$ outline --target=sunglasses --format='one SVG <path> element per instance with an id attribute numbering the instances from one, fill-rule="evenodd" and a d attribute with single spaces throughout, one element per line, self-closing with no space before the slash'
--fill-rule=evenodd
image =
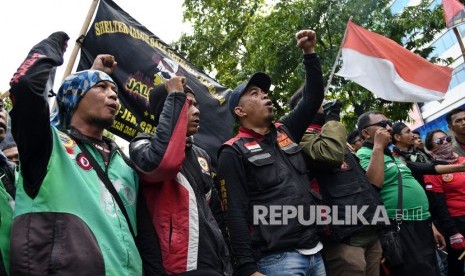
<path id="1" fill-rule="evenodd" d="M 441 138 L 439 138 L 435 140 L 434 141 L 435 144 L 440 145 L 444 144 L 445 142 L 450 143 L 452 141 L 452 137 L 450 136 L 445 136 Z"/>
<path id="2" fill-rule="evenodd" d="M 388 120 L 384 120 L 380 121 L 376 123 L 368 125 L 362 128 L 363 129 L 365 129 L 372 126 L 378 126 L 384 128 L 385 128 L 389 125 L 391 128 L 392 126 L 392 121 Z"/>

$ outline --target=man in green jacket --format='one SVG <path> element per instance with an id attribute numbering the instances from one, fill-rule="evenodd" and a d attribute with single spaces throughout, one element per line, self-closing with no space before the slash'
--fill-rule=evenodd
<path id="1" fill-rule="evenodd" d="M 11 275 L 18 275 L 121 275 L 142 275 L 142 263 L 134 240 L 136 216 L 138 177 L 136 173 L 126 162 L 126 158 L 113 141 L 102 136 L 104 129 L 112 126 L 119 107 L 116 84 L 109 75 L 116 67 L 115 59 L 109 55 L 101 55 L 96 58 L 92 69 L 71 74 L 64 80 L 57 94 L 58 112 L 54 126 L 50 125 L 49 107 L 46 100 L 45 87 L 52 70 L 63 63 L 63 55 L 69 38 L 64 32 L 57 32 L 33 47 L 29 54 L 11 80 L 10 96 L 13 104 L 12 116 L 12 133 L 18 146 L 21 168 L 18 184 L 11 239 Z M 99 166 L 103 174 L 98 175 Z"/>

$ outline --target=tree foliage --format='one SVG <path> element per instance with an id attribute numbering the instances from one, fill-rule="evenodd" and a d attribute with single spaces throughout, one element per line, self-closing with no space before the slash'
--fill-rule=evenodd
<path id="1" fill-rule="evenodd" d="M 433 49 L 427 46 L 431 43 L 436 33 L 445 27 L 441 5 L 431 10 L 429 1 L 423 1 L 418 5 L 405 8 L 401 14 L 392 15 L 389 8 L 390 0 L 277 0 L 273 1 L 255 0 L 221 1 L 217 0 L 184 0 L 184 19 L 192 23 L 194 32 L 188 35 L 184 34 L 174 47 L 181 52 L 193 63 L 203 70 L 210 73 L 222 84 L 232 88 L 244 81 L 254 72 L 261 71 L 268 73 L 272 78 L 274 87 L 271 97 L 279 117 L 287 111 L 287 101 L 304 81 L 304 72 L 301 63 L 301 53 L 295 46 L 295 33 L 301 29 L 310 28 L 316 30 L 318 40 L 317 51 L 321 58 L 324 77 L 328 79 L 344 35 L 347 22 L 352 15 L 354 23 L 390 38 L 423 57 L 427 57 Z M 405 120 L 412 104 L 392 102 L 374 98 L 373 94 L 356 84 L 335 76 L 331 84 L 327 98 L 339 98 L 344 104 L 343 121 L 349 129 L 352 129 L 358 116 L 367 110 L 380 110 L 393 120 Z M 435 57 L 434 62 L 441 62 Z"/>

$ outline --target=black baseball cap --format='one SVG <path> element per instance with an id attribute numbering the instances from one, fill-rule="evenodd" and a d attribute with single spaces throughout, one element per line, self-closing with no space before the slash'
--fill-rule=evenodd
<path id="1" fill-rule="evenodd" d="M 241 84 L 234 89 L 231 94 L 228 103 L 229 109 L 232 115 L 235 116 L 234 110 L 237 106 L 239 102 L 240 98 L 245 92 L 249 86 L 254 85 L 258 86 L 261 89 L 267 93 L 269 93 L 269 91 L 271 84 L 271 78 L 267 74 L 260 72 L 258 72 L 253 75 L 248 81 Z"/>

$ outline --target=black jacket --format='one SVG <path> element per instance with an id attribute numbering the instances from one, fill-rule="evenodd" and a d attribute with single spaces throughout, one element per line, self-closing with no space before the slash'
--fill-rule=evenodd
<path id="1" fill-rule="evenodd" d="M 302 98 L 295 109 L 278 121 L 277 128 L 271 125 L 269 134 L 261 135 L 241 127 L 240 134 L 225 144 L 219 151 L 219 166 L 218 170 L 221 184 L 227 190 L 223 194 L 223 202 L 226 202 L 227 224 L 230 231 L 233 260 L 238 275 L 250 275 L 258 270 L 256 262 L 266 254 L 297 249 L 313 248 L 318 242 L 315 227 L 301 225 L 294 220 L 289 220 L 288 225 L 253 225 L 253 207 L 259 205 L 265 206 L 285 204 L 295 206 L 301 205 L 304 209 L 313 204 L 313 200 L 309 193 L 308 187 L 310 182 L 304 160 L 298 144 L 320 106 L 323 99 L 324 89 L 320 63 L 316 54 L 304 55 L 303 61 L 306 71 L 306 81 Z M 247 136 L 241 137 L 241 133 Z"/>

